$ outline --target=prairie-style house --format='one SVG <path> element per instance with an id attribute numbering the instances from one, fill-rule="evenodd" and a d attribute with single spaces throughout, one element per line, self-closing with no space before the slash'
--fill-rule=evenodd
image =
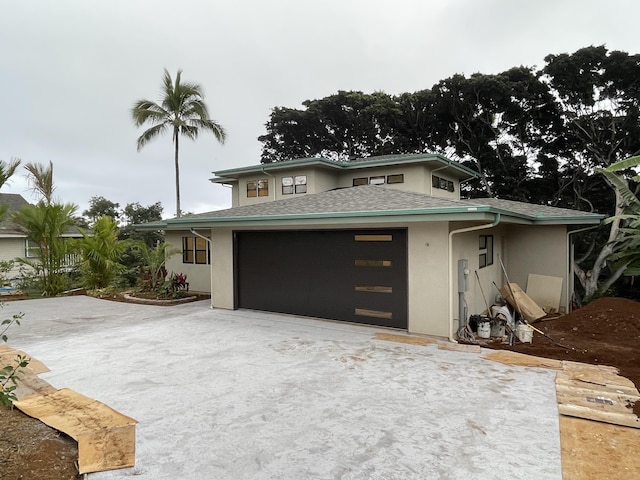
<path id="1" fill-rule="evenodd" d="M 411 155 L 374 157 L 338 162 L 316 157 L 217 171 L 211 182 L 231 187 L 232 208 L 165 220 L 141 228 L 164 228 L 167 240 L 183 252 L 167 260 L 168 271 L 187 273 L 192 290 L 211 292 L 212 308 L 260 310 L 393 327 L 416 333 L 452 338 L 462 316 L 483 311 L 496 292 L 492 284 L 501 285 L 506 281 L 499 260 L 504 264 L 510 281 L 525 287 L 530 273 L 562 279 L 561 306 L 568 307 L 572 293 L 572 228 L 598 224 L 603 215 L 497 199 L 460 199 L 460 185 L 476 177 L 476 173 L 438 154 Z"/>

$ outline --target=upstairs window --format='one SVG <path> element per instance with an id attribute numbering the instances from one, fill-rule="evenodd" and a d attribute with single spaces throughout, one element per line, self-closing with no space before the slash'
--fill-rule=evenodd
<path id="1" fill-rule="evenodd" d="M 307 175 L 299 175 L 297 176 L 293 176 L 283 177 L 281 181 L 282 185 L 282 195 L 297 194 L 302 194 L 307 193 Z"/>
<path id="2" fill-rule="evenodd" d="M 404 174 L 393 174 L 385 176 L 383 175 L 379 175 L 368 177 L 359 177 L 353 179 L 353 186 L 367 185 L 369 184 L 374 185 L 393 184 L 404 183 Z"/>
<path id="3" fill-rule="evenodd" d="M 246 186 L 247 184 L 247 197 L 264 197 L 269 195 L 269 186 L 268 179 L 261 179 L 254 181 L 247 181 Z"/>
<path id="4" fill-rule="evenodd" d="M 455 190 L 453 181 L 447 180 L 447 179 L 432 175 L 432 187 L 435 188 L 449 191 L 450 192 L 454 192 Z"/>

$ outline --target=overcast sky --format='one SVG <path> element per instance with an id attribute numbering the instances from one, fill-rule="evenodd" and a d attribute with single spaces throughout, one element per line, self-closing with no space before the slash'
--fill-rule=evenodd
<path id="1" fill-rule="evenodd" d="M 183 139 L 180 154 L 183 211 L 202 212 L 231 206 L 229 189 L 209 183 L 213 171 L 258 164 L 262 147 L 258 141 L 273 106 L 300 107 L 303 100 L 326 97 L 340 90 L 379 91 L 396 94 L 424 89 L 456 73 L 498 73 L 516 65 L 541 66 L 547 53 L 572 52 L 584 46 L 605 44 L 609 48 L 640 54 L 640 36 L 637 31 L 640 3 L 636 0 L 394 0 L 172 0 L 0 0 L 0 159 L 20 158 L 25 162 L 53 163 L 58 199 L 78 204 L 81 213 L 92 196 L 102 196 L 123 206 L 134 201 L 146 205 L 161 201 L 167 218 L 175 214 L 173 151 L 170 135 L 155 139 L 138 154 L 135 141 L 142 132 L 131 122 L 130 107 L 139 98 L 158 100 L 163 70 L 183 69 L 183 79 L 201 84 L 212 118 L 224 126 L 229 137 L 223 146 L 206 132 L 195 142 Z M 34 201 L 21 171 L 2 192 L 23 194 L 29 201 Z"/>

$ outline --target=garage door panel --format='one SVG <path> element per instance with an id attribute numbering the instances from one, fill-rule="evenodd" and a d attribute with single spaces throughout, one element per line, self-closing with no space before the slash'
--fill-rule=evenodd
<path id="1" fill-rule="evenodd" d="M 407 305 L 406 230 L 343 230 L 339 231 L 292 231 L 236 232 L 235 238 L 237 307 L 287 313 L 403 328 L 407 326 L 406 313 Z"/>

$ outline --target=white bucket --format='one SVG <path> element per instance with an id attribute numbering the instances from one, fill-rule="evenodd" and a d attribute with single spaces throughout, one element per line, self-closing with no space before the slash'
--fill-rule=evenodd
<path id="1" fill-rule="evenodd" d="M 478 330 L 477 330 L 479 338 L 490 338 L 491 332 L 491 323 L 487 321 L 488 322 L 482 322 L 478 323 Z"/>
<path id="2" fill-rule="evenodd" d="M 533 330 L 527 325 L 519 324 L 516 329 L 516 334 L 519 340 L 524 343 L 532 343 Z"/>

